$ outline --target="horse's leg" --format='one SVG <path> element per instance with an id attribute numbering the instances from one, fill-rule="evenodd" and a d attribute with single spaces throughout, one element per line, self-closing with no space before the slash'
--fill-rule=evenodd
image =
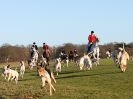
<path id="1" fill-rule="evenodd" d="M 46 57 L 47 64 L 49 67 L 49 57 Z"/>
<path id="2" fill-rule="evenodd" d="M 68 64 L 69 60 L 67 59 L 65 61 L 68 68 Z"/>
<path id="3" fill-rule="evenodd" d="M 96 55 L 95 51 L 94 50 L 93 57 L 95 60 L 96 58 L 95 54 Z"/>
<path id="4" fill-rule="evenodd" d="M 36 51 L 35 56 L 35 61 L 37 64 L 38 58 L 38 53 Z"/>
<path id="5" fill-rule="evenodd" d="M 99 66 L 99 58 L 100 60 L 99 55 L 99 48 L 97 48 L 97 63 Z"/>

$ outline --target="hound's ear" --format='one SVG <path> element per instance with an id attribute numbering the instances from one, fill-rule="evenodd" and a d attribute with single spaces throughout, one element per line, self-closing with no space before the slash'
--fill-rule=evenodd
<path id="1" fill-rule="evenodd" d="M 10 68 L 10 63 L 8 66 L 7 64 L 7 68 Z"/>

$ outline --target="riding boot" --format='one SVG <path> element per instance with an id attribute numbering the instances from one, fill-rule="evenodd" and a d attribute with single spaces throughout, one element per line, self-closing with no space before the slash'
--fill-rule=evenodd
<path id="1" fill-rule="evenodd" d="M 31 59 L 33 56 L 33 50 L 31 53 Z"/>
<path id="2" fill-rule="evenodd" d="M 91 50 L 92 45 L 91 43 L 88 47 L 88 49 L 87 53 L 89 53 Z"/>

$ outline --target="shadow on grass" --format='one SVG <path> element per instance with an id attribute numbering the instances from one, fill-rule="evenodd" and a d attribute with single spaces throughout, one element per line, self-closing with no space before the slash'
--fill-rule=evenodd
<path id="1" fill-rule="evenodd" d="M 61 77 L 56 78 L 59 79 L 61 79 L 64 78 L 62 79 L 67 78 L 74 78 L 79 77 L 92 76 L 97 76 L 97 75 L 101 76 L 102 75 L 115 74 L 122 73 L 120 72 L 110 72 L 108 73 L 104 73 L 92 74 L 88 74 L 80 75 L 82 74 L 77 75 L 73 75 Z"/>
<path id="2" fill-rule="evenodd" d="M 69 74 L 73 73 L 84 72 L 82 71 L 64 71 L 59 74 Z"/>
<path id="3" fill-rule="evenodd" d="M 24 82 L 25 81 L 31 81 L 37 79 L 35 78 L 27 78 L 21 79 L 21 77 L 18 81 Z"/>

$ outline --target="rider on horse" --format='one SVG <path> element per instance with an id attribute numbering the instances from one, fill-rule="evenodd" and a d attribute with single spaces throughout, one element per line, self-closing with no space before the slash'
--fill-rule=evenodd
<path id="1" fill-rule="evenodd" d="M 71 50 L 69 53 L 69 60 L 72 61 L 73 61 L 74 55 L 73 51 Z"/>
<path id="2" fill-rule="evenodd" d="M 67 60 L 68 59 L 68 55 L 66 53 L 64 48 L 63 48 L 60 53 L 59 56 L 61 59 L 61 61 Z"/>
<path id="3" fill-rule="evenodd" d="M 74 57 L 78 57 L 79 56 L 77 50 L 75 48 L 73 52 L 74 53 Z"/>
<path id="4" fill-rule="evenodd" d="M 97 38 L 94 33 L 94 31 L 91 31 L 91 33 L 88 37 L 88 44 L 87 53 L 94 51 L 93 50 L 94 47 L 95 49 L 95 43 L 97 39 Z"/>
<path id="5" fill-rule="evenodd" d="M 35 42 L 33 42 L 33 44 L 31 48 L 31 58 L 35 57 L 34 56 L 35 50 L 38 54 L 38 48 Z"/>
<path id="6" fill-rule="evenodd" d="M 77 50 L 75 49 L 74 48 L 74 53 L 77 54 Z"/>
<path id="7" fill-rule="evenodd" d="M 50 50 L 48 45 L 45 43 L 43 43 L 43 48 L 44 52 L 49 53 L 50 55 Z"/>
<path id="8" fill-rule="evenodd" d="M 64 47 L 61 52 L 62 55 L 65 55 L 66 53 Z"/>
<path id="9" fill-rule="evenodd" d="M 43 43 L 43 48 L 44 52 L 43 53 L 43 57 L 47 59 L 47 62 L 49 66 L 49 60 L 50 54 L 50 50 L 49 46 L 45 43 Z"/>

